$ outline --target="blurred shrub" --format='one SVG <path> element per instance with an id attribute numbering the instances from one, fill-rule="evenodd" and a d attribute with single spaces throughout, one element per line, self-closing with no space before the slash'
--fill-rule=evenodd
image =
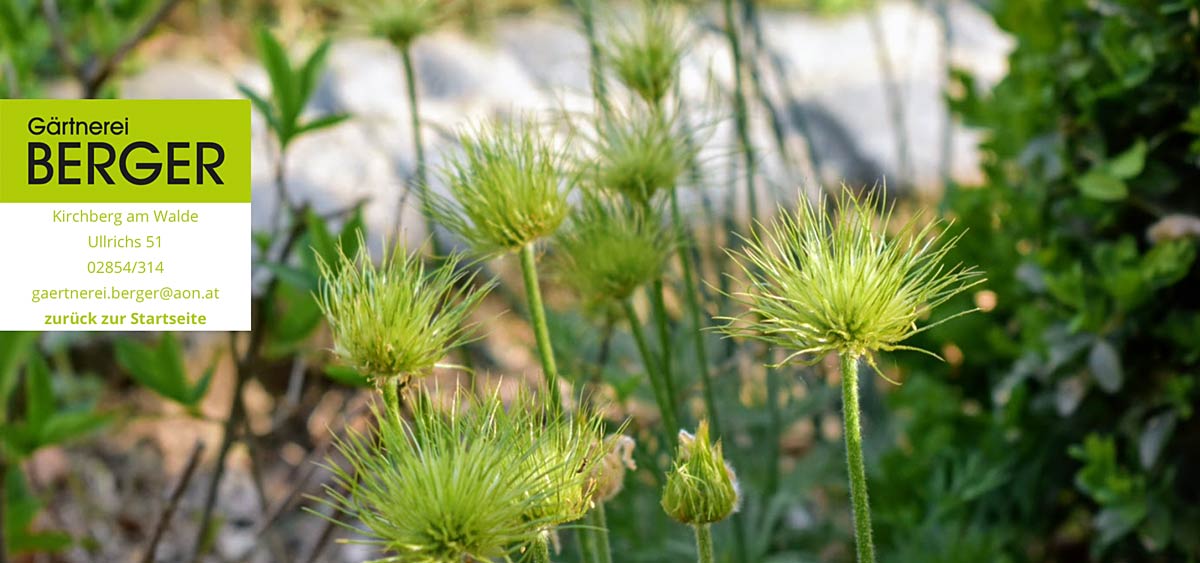
<path id="1" fill-rule="evenodd" d="M 893 425 L 901 447 L 885 455 L 874 492 L 885 511 L 881 535 L 897 554 L 888 560 L 937 561 L 1180 561 L 1200 558 L 1200 425 L 1194 415 L 1200 320 L 1200 269 L 1195 265 L 1196 244 L 1185 229 L 1165 228 L 1163 220 L 1192 225 L 1200 208 L 1199 169 L 1200 70 L 1195 57 L 1200 30 L 1200 1 L 1111 0 L 1106 2 L 999 0 L 990 4 L 999 25 L 1017 38 L 1008 76 L 989 94 L 978 93 L 966 75 L 955 75 L 953 107 L 970 123 L 987 129 L 985 186 L 949 193 L 946 209 L 970 230 L 956 251 L 958 260 L 983 263 L 990 279 L 985 290 L 967 298 L 986 311 L 924 335 L 923 347 L 943 350 L 953 370 L 917 357 L 900 358 L 915 376 L 890 398 L 902 414 Z"/>

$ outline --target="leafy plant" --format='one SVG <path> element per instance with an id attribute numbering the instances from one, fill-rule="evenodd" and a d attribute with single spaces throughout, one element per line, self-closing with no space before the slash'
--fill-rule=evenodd
<path id="1" fill-rule="evenodd" d="M 215 366 L 215 361 L 194 384 L 189 381 L 182 353 L 177 339 L 173 333 L 165 332 L 156 346 L 127 338 L 118 339 L 114 345 L 116 359 L 123 369 L 136 381 L 145 387 L 185 407 L 193 414 L 198 414 L 198 406 L 208 389 Z"/>

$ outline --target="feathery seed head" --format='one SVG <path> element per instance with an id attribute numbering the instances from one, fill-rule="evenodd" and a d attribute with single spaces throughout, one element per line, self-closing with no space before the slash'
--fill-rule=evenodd
<path id="1" fill-rule="evenodd" d="M 607 58 L 621 82 L 651 106 L 658 106 L 674 86 L 684 51 L 683 33 L 678 19 L 666 7 L 646 5 L 636 24 L 612 35 L 607 42 Z"/>
<path id="2" fill-rule="evenodd" d="M 681 430 L 679 445 L 673 466 L 667 477 L 661 504 L 666 513 L 674 519 L 685 524 L 707 524 L 723 520 L 737 510 L 740 496 L 736 477 L 732 469 L 724 459 L 720 442 L 711 443 L 707 421 L 702 420 L 699 424 L 695 436 Z"/>
<path id="3" fill-rule="evenodd" d="M 546 530 L 582 518 L 592 506 L 597 490 L 597 481 L 592 477 L 606 455 L 603 420 L 599 415 L 579 410 L 574 417 L 568 418 L 561 414 L 540 415 L 526 419 L 531 439 L 537 445 L 531 456 L 526 456 L 524 464 L 528 473 L 535 476 L 540 486 L 537 490 L 539 499 L 527 514 L 528 518 L 547 523 Z M 531 405 L 522 410 L 535 413 L 547 412 L 542 406 Z"/>
<path id="4" fill-rule="evenodd" d="M 625 475 L 627 471 L 637 470 L 637 466 L 632 456 L 636 444 L 633 438 L 622 434 L 615 434 L 607 437 L 605 441 L 607 452 L 594 472 L 594 478 L 596 482 L 596 501 L 601 503 L 611 501 L 623 488 Z"/>
<path id="5" fill-rule="evenodd" d="M 544 474 L 550 470 L 530 471 L 529 461 L 541 455 L 547 441 L 530 431 L 541 410 L 516 405 L 507 413 L 498 396 L 484 399 L 460 398 L 449 412 L 439 412 L 426 397 L 415 402 L 412 422 L 375 410 L 378 429 L 370 438 L 354 431 L 336 443 L 343 463 L 327 462 L 335 481 L 326 491 L 324 502 L 337 510 L 345 521 L 359 520 L 362 526 L 344 525 L 369 538 L 362 542 L 376 546 L 384 556 L 377 562 L 402 563 L 447 563 L 468 560 L 489 561 L 507 556 L 561 520 L 543 507 L 561 494 L 559 481 L 547 482 Z"/>
<path id="6" fill-rule="evenodd" d="M 905 223 L 894 237 L 885 235 L 893 208 L 888 207 L 881 219 L 882 233 L 873 228 L 874 210 L 882 201 L 873 192 L 860 202 L 845 188 L 831 215 L 824 212 L 824 200 L 816 204 L 802 199 L 795 214 L 783 212 L 775 222 L 748 238 L 744 248 L 731 254 L 750 280 L 750 288 L 733 296 L 749 309 L 741 319 L 730 319 L 721 329 L 728 334 L 758 339 L 793 351 L 786 361 L 807 353 L 817 357 L 832 352 L 871 359 L 874 352 L 904 349 L 923 351 L 900 344 L 904 339 L 971 310 L 919 328 L 917 323 L 923 314 L 968 288 L 984 281 L 976 268 L 941 263 L 961 235 L 947 238 L 939 220 L 920 225 L 916 216 Z"/>
<path id="7" fill-rule="evenodd" d="M 426 375 L 453 348 L 470 339 L 473 327 L 465 322 L 469 315 L 492 287 L 492 281 L 473 289 L 473 275 L 460 271 L 461 255 L 451 254 L 438 268 L 428 269 L 418 255 L 410 255 L 400 242 L 386 252 L 378 265 L 373 262 L 360 234 L 359 251 L 352 257 L 340 252 L 333 264 L 319 258 L 318 265 L 322 279 L 317 300 L 331 327 L 336 355 L 363 374 L 376 380 L 393 377 L 407 379 Z"/>
<path id="8" fill-rule="evenodd" d="M 385 39 L 400 49 L 406 49 L 420 36 L 430 32 L 447 18 L 453 1 L 439 0 L 354 0 L 348 3 L 349 15 L 356 21 L 362 24 L 371 35 Z"/>
<path id="9" fill-rule="evenodd" d="M 461 136 L 462 151 L 452 157 L 442 171 L 451 197 L 433 197 L 432 210 L 436 219 L 483 254 L 495 254 L 514 251 L 554 232 L 569 213 L 567 195 L 570 186 L 562 172 L 563 154 L 550 139 L 539 133 L 537 125 L 529 119 L 520 118 L 514 122 L 479 125 Z"/>
<path id="10" fill-rule="evenodd" d="M 556 263 L 559 278 L 576 292 L 590 309 L 622 301 L 634 293 L 637 289 L 660 275 L 674 248 L 674 239 L 663 225 L 659 214 L 653 208 L 629 209 L 599 197 L 588 195 L 555 238 L 555 246 L 558 252 Z"/>
<path id="11" fill-rule="evenodd" d="M 664 116 L 660 112 L 640 111 L 635 110 L 623 115 L 619 115 L 599 126 L 595 139 L 591 141 L 593 154 L 580 163 L 581 175 L 590 188 L 619 194 L 643 207 L 649 205 L 656 195 L 674 188 L 696 155 L 696 151 L 678 125 L 677 118 Z"/>

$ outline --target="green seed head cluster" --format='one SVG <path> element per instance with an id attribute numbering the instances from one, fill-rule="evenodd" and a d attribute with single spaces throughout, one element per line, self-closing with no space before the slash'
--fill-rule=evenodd
<path id="1" fill-rule="evenodd" d="M 573 289 L 590 308 L 622 301 L 634 293 L 638 288 L 659 276 L 674 249 L 674 241 L 668 230 L 663 226 L 659 214 L 650 208 L 629 208 L 598 197 L 587 196 L 555 238 L 556 262 L 559 277 L 564 284 Z"/>
<path id="2" fill-rule="evenodd" d="M 592 142 L 592 154 L 580 164 L 583 179 L 590 188 L 619 194 L 645 208 L 658 194 L 674 188 L 696 155 L 696 151 L 679 127 L 675 118 L 668 117 L 659 112 L 633 111 L 603 124 Z"/>
<path id="3" fill-rule="evenodd" d="M 579 498 L 592 487 L 587 476 L 598 461 L 599 424 L 543 418 L 544 406 L 521 400 L 506 411 L 498 396 L 484 399 L 460 398 L 448 412 L 440 412 L 426 396 L 416 402 L 411 422 L 377 410 L 378 431 L 371 437 L 353 431 L 336 444 L 344 462 L 327 464 L 335 477 L 324 502 L 334 507 L 344 521 L 359 520 L 361 526 L 349 526 L 386 555 L 376 561 L 394 563 L 440 563 L 505 559 L 552 527 L 578 518 L 591 497 Z"/>
<path id="4" fill-rule="evenodd" d="M 442 170 L 451 198 L 435 197 L 432 203 L 435 219 L 485 255 L 514 251 L 554 232 L 567 216 L 570 208 L 567 199 L 569 188 L 563 173 L 563 154 L 547 136 L 539 134 L 537 125 L 527 119 L 506 123 L 495 123 L 479 126 L 461 137 L 462 150 Z"/>
<path id="5" fill-rule="evenodd" d="M 549 415 L 550 421 L 544 424 L 540 418 L 530 419 L 535 424 L 529 425 L 530 440 L 537 444 L 531 455 L 527 456 L 524 463 L 527 473 L 536 476 L 538 483 L 538 500 L 526 515 L 530 519 L 547 523 L 547 529 L 580 519 L 591 509 L 597 490 L 597 483 L 592 476 L 605 456 L 603 422 L 600 417 L 577 412 L 575 418 L 567 418 L 560 415 Z"/>
<path id="6" fill-rule="evenodd" d="M 892 208 L 879 218 L 883 226 L 877 231 L 872 224 L 877 217 L 873 210 L 881 202 L 873 193 L 860 201 L 844 189 L 831 214 L 824 212 L 824 201 L 814 204 L 804 199 L 795 214 L 783 212 L 779 218 L 746 241 L 744 249 L 731 253 L 751 282 L 748 290 L 734 297 L 749 308 L 743 319 L 731 319 L 722 329 L 729 334 L 759 339 L 794 351 L 788 360 L 807 354 L 821 355 L 832 352 L 858 357 L 880 351 L 912 348 L 899 344 L 906 339 L 935 325 L 917 326 L 922 315 L 968 288 L 982 282 L 981 273 L 971 267 L 942 265 L 943 259 L 961 236 L 946 238 L 941 222 L 931 221 L 920 227 L 917 216 L 905 223 L 894 237 L 885 236 Z M 964 311 L 939 322 L 971 311 Z"/>
<path id="7" fill-rule="evenodd" d="M 736 476 L 724 459 L 720 442 L 711 443 L 707 421 L 701 421 L 694 436 L 681 430 L 678 452 L 672 469 L 668 475 L 661 502 L 663 508 L 669 516 L 682 523 L 692 525 L 709 524 L 723 520 L 737 510 L 739 502 L 739 493 Z"/>
<path id="8" fill-rule="evenodd" d="M 673 88 L 684 52 L 681 29 L 677 19 L 667 8 L 658 6 L 647 6 L 636 24 L 610 37 L 607 43 L 607 57 L 618 78 L 626 87 L 652 106 L 658 106 Z"/>
<path id="9" fill-rule="evenodd" d="M 348 3 L 348 9 L 352 18 L 363 25 L 371 35 L 385 39 L 400 49 L 407 49 L 419 37 L 428 33 L 437 27 L 448 15 L 450 2 L 446 0 L 354 0 Z"/>
<path id="10" fill-rule="evenodd" d="M 318 297 L 319 306 L 330 324 L 337 356 L 363 374 L 376 380 L 397 377 L 403 381 L 425 375 L 452 349 L 470 338 L 473 326 L 464 321 L 493 286 L 490 282 L 474 289 L 473 276 L 460 270 L 461 256 L 451 254 L 438 268 L 428 269 L 418 255 L 409 255 L 401 243 L 385 253 L 379 265 L 374 263 L 360 234 L 359 252 L 352 257 L 339 252 L 339 258 L 331 264 L 320 258 L 318 265 L 322 279 Z"/>

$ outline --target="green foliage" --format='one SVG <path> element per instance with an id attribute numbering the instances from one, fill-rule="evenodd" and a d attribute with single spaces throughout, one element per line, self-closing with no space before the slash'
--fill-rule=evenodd
<path id="1" fill-rule="evenodd" d="M 437 267 L 429 269 L 419 254 L 412 254 L 400 243 L 385 253 L 379 265 L 374 263 L 365 244 L 360 238 L 353 255 L 347 255 L 341 247 L 333 247 L 334 257 L 327 259 L 318 253 L 318 265 L 322 279 L 318 299 L 320 309 L 329 323 L 335 343 L 334 350 L 341 360 L 377 382 L 390 378 L 399 378 L 403 384 L 410 378 L 426 376 L 448 352 L 469 339 L 472 327 L 467 324 L 467 318 L 493 285 L 488 283 L 477 289 L 473 288 L 474 276 L 463 269 L 461 255 L 450 255 Z"/>
<path id="2" fill-rule="evenodd" d="M 51 371 L 44 358 L 37 354 L 30 354 L 25 366 L 24 391 L 24 416 L 18 419 L 14 418 L 4 421 L 0 427 L 3 431 L 0 454 L 7 460 L 22 459 L 43 447 L 61 444 L 81 437 L 101 429 L 111 421 L 111 415 L 96 412 L 91 405 L 60 405 L 54 391 Z"/>
<path id="3" fill-rule="evenodd" d="M 674 240 L 662 223 L 661 215 L 652 209 L 627 208 L 601 197 L 585 197 L 583 202 L 554 239 L 557 254 L 556 271 L 560 280 L 578 294 L 589 309 L 611 305 L 625 300 L 639 288 L 660 276 L 674 249 Z"/>
<path id="4" fill-rule="evenodd" d="M 278 141 L 281 149 L 285 149 L 294 139 L 303 134 L 333 126 L 349 118 L 344 114 L 333 114 L 307 120 L 303 118 L 302 114 L 320 79 L 330 44 L 328 40 L 321 42 L 297 68 L 293 66 L 283 45 L 267 29 L 260 29 L 257 35 L 258 47 L 271 84 L 270 98 L 265 98 L 243 83 L 238 85 L 239 91 L 248 98 L 265 120 Z"/>
<path id="5" fill-rule="evenodd" d="M 189 380 L 183 356 L 177 339 L 173 333 L 165 332 L 156 346 L 127 338 L 118 339 L 114 345 L 117 362 L 138 383 L 163 396 L 188 408 L 191 413 L 198 414 L 197 408 L 207 391 L 212 376 L 216 366 L 215 361 L 193 385 Z"/>
<path id="6" fill-rule="evenodd" d="M 589 476 L 603 454 L 600 445 L 603 439 L 597 419 L 582 416 L 573 421 L 557 418 L 544 419 L 545 405 L 527 395 L 521 395 L 507 411 L 499 397 L 473 398 L 460 395 L 448 411 L 441 412 L 423 395 L 414 403 L 412 422 L 375 412 L 379 425 L 377 435 L 369 437 L 353 431 L 336 445 L 346 460 L 343 466 L 329 462 L 338 488 L 328 487 L 329 503 L 347 518 L 362 521 L 360 532 L 387 557 L 378 561 L 433 563 L 504 558 L 537 539 L 545 531 L 581 516 L 581 508 L 589 503 L 592 484 Z"/>
<path id="7" fill-rule="evenodd" d="M 962 235 L 947 238 L 938 221 L 919 223 L 919 216 L 907 221 L 892 238 L 876 231 L 873 222 L 877 197 L 873 194 L 858 202 L 846 189 L 837 200 L 833 214 L 824 213 L 824 202 L 801 201 L 795 216 L 785 211 L 775 222 L 749 237 L 744 248 L 731 254 L 751 282 L 748 290 L 732 296 L 748 308 L 747 314 L 730 320 L 721 329 L 733 336 L 756 338 L 792 351 L 788 360 L 805 354 L 816 358 L 834 352 L 856 358 L 882 351 L 918 349 L 899 343 L 962 313 L 916 328 L 921 316 L 982 281 L 974 267 L 945 266 L 945 258 Z M 885 233 L 891 216 L 891 209 L 880 219 Z"/>
<path id="8" fill-rule="evenodd" d="M 987 182 L 981 188 L 952 190 L 946 208 L 970 233 L 947 256 L 950 261 L 987 259 L 988 291 L 965 294 L 947 303 L 950 310 L 987 303 L 984 313 L 916 335 L 913 343 L 928 349 L 962 351 L 949 378 L 944 368 L 919 358 L 902 358 L 911 376 L 891 400 L 912 417 L 894 428 L 910 449 L 889 451 L 873 481 L 884 517 L 878 530 L 892 553 L 904 553 L 915 537 L 958 538 L 938 552 L 980 547 L 971 560 L 1064 561 L 1089 556 L 1092 561 L 1184 561 L 1200 557 L 1200 497 L 1185 468 L 1196 465 L 1196 331 L 1200 326 L 1200 305 L 1193 289 L 1200 285 L 1195 241 L 1183 231 L 1164 237 L 1156 226 L 1170 215 L 1185 218 L 1200 214 L 1197 130 L 1192 116 L 1200 114 L 1200 69 L 1193 64 L 1200 2 L 1121 0 L 1111 2 L 1006 0 L 990 5 L 999 23 L 1017 39 L 1007 77 L 985 96 L 962 74 L 954 76 L 963 95 L 950 100 L 967 121 L 990 132 L 984 147 Z M 983 467 L 1004 467 L 1001 489 L 961 499 L 947 518 L 914 520 L 958 495 L 938 483 L 971 482 L 973 469 L 950 461 L 975 456 Z"/>
<path id="9" fill-rule="evenodd" d="M 462 151 L 452 156 L 441 170 L 451 197 L 432 197 L 433 213 L 438 222 L 466 241 L 480 254 L 489 255 L 516 251 L 554 232 L 570 212 L 567 196 L 570 186 L 563 173 L 564 154 L 535 122 L 520 116 L 515 121 L 480 124 L 460 135 Z"/>

